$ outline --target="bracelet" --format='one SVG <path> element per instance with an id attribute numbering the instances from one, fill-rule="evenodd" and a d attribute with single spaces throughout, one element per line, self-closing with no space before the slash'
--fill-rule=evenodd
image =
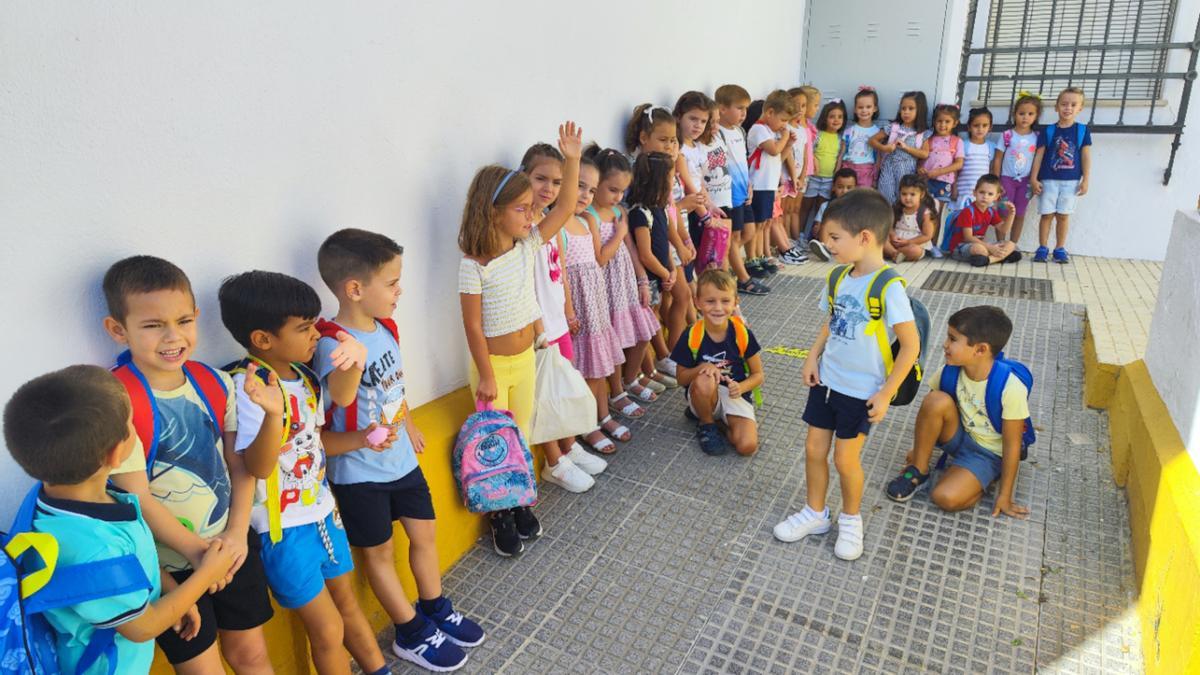
<path id="1" fill-rule="evenodd" d="M 637 282 L 638 287 L 639 286 L 649 286 L 649 282 L 648 278 L 640 278 Z"/>

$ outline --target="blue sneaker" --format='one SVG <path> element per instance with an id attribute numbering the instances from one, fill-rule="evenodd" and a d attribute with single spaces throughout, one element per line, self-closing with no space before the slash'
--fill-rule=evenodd
<path id="1" fill-rule="evenodd" d="M 699 424 L 697 431 L 697 437 L 701 449 L 706 455 L 715 456 L 723 455 L 727 452 L 728 447 L 718 427 L 714 422 L 707 424 Z"/>
<path id="2" fill-rule="evenodd" d="M 483 643 L 485 639 L 484 631 L 477 623 L 465 617 L 459 612 L 454 610 L 451 603 L 447 598 L 443 597 L 438 602 L 434 611 L 428 612 L 422 610 L 419 602 L 417 609 L 429 622 L 433 624 L 455 644 L 462 647 L 474 647 Z"/>
<path id="3" fill-rule="evenodd" d="M 1034 255 L 1033 262 L 1044 263 L 1048 261 L 1049 254 L 1050 252 L 1048 248 L 1044 246 L 1039 246 L 1036 250 Z"/>
<path id="4" fill-rule="evenodd" d="M 404 640 L 399 634 L 392 646 L 393 651 L 400 659 L 408 661 L 428 670 L 436 672 L 449 672 L 461 668 L 467 661 L 468 655 L 431 621 L 426 621 L 424 629 L 410 640 Z"/>
<path id="5" fill-rule="evenodd" d="M 1069 256 L 1065 248 L 1060 247 L 1053 250 L 1052 255 L 1054 262 L 1062 264 L 1065 264 L 1069 263 Z"/>

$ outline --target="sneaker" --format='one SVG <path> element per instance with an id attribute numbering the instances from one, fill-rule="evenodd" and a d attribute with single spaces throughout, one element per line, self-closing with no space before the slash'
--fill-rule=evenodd
<path id="1" fill-rule="evenodd" d="M 410 641 L 403 641 L 399 635 L 392 645 L 392 651 L 401 659 L 413 663 L 425 669 L 436 672 L 450 672 L 460 668 L 468 661 L 468 656 L 459 645 L 450 639 L 448 635 L 438 629 L 433 621 L 427 620 L 424 629 Z"/>
<path id="2" fill-rule="evenodd" d="M 838 535 L 834 550 L 835 556 L 843 560 L 850 561 L 858 559 L 863 554 L 863 521 L 861 516 L 850 516 L 846 514 L 840 514 L 838 521 Z"/>
<path id="3" fill-rule="evenodd" d="M 816 512 L 807 506 L 803 510 L 789 516 L 774 527 L 773 532 L 775 538 L 782 542 L 789 543 L 798 541 L 809 535 L 827 533 L 831 528 L 831 521 L 828 515 L 828 509 L 823 513 Z"/>
<path id="4" fill-rule="evenodd" d="M 567 456 L 562 456 L 557 465 L 552 467 L 547 464 L 544 469 L 541 476 L 544 481 L 558 486 L 572 493 L 582 493 L 594 486 L 595 482 L 591 476 L 573 463 Z"/>
<path id="5" fill-rule="evenodd" d="M 980 254 L 973 254 L 968 257 L 968 263 L 974 267 L 984 267 L 988 265 L 990 260 L 988 256 Z"/>
<path id="6" fill-rule="evenodd" d="M 1019 250 L 1015 250 L 1003 259 L 1002 263 L 1014 263 L 1019 262 L 1022 258 L 1022 254 Z"/>
<path id="7" fill-rule="evenodd" d="M 673 378 L 677 378 L 677 365 L 671 358 L 663 358 L 656 362 L 655 366 L 658 371 Z"/>
<path id="8" fill-rule="evenodd" d="M 1052 255 L 1054 262 L 1062 264 L 1066 264 L 1069 263 L 1069 256 L 1065 248 L 1060 247 L 1053 250 Z"/>
<path id="9" fill-rule="evenodd" d="M 429 612 L 424 612 L 421 608 L 422 601 L 418 603 L 417 609 L 427 620 L 433 624 L 453 643 L 461 647 L 474 647 L 483 643 L 485 639 L 484 631 L 477 623 L 467 618 L 459 612 L 454 610 L 449 599 L 442 597 L 437 602 L 435 609 Z"/>
<path id="10" fill-rule="evenodd" d="M 738 282 L 737 288 L 740 293 L 759 296 L 768 294 L 770 289 L 753 278 L 743 282 Z"/>
<path id="11" fill-rule="evenodd" d="M 809 242 L 809 248 L 811 255 L 821 261 L 829 261 L 831 256 L 826 246 L 821 242 L 814 239 Z"/>
<path id="12" fill-rule="evenodd" d="M 750 276 L 756 279 L 760 279 L 769 276 L 769 272 L 765 269 L 757 259 L 752 259 L 745 264 L 747 272 Z"/>
<path id="13" fill-rule="evenodd" d="M 678 381 L 673 377 L 661 372 L 655 372 L 655 374 L 651 376 L 654 381 L 667 389 L 671 389 L 679 387 Z"/>
<path id="14" fill-rule="evenodd" d="M 1044 246 L 1039 246 L 1036 250 L 1034 255 L 1033 262 L 1044 263 L 1048 261 L 1049 253 L 1050 253 L 1048 248 Z"/>
<path id="15" fill-rule="evenodd" d="M 782 253 L 779 260 L 784 264 L 789 265 L 800 265 L 806 263 L 808 260 L 807 256 L 802 256 L 795 251 L 797 250 L 793 249 Z"/>
<path id="16" fill-rule="evenodd" d="M 920 472 L 915 466 L 909 464 L 901 474 L 888 483 L 886 490 L 887 496 L 894 501 L 901 502 L 908 502 L 920 487 L 928 481 L 929 474 Z"/>
<path id="17" fill-rule="evenodd" d="M 895 259 L 895 264 L 900 264 L 906 261 L 908 259 L 903 252 L 897 252 Z"/>
<path id="18" fill-rule="evenodd" d="M 698 441 L 701 449 L 706 455 L 716 456 L 725 454 L 728 450 L 728 446 L 719 429 L 715 423 L 700 424 L 696 432 Z"/>
<path id="19" fill-rule="evenodd" d="M 946 253 L 942 251 L 941 247 L 934 245 L 929 251 L 930 256 L 935 259 L 941 259 L 946 257 Z"/>
<path id="20" fill-rule="evenodd" d="M 494 551 L 503 557 L 511 557 L 523 552 L 524 546 L 518 533 L 512 509 L 490 513 L 490 523 L 492 531 Z"/>
<path id="21" fill-rule="evenodd" d="M 638 380 L 641 385 L 652 391 L 656 394 L 663 394 L 667 389 L 665 385 L 651 378 L 643 377 Z"/>
<path id="22" fill-rule="evenodd" d="M 537 517 L 533 513 L 530 507 L 524 506 L 510 510 L 513 514 L 515 522 L 515 528 L 520 539 L 525 540 L 532 540 L 538 538 L 544 532 Z"/>
<path id="23" fill-rule="evenodd" d="M 593 454 L 589 453 L 577 442 L 574 442 L 570 451 L 565 457 L 573 463 L 579 469 L 591 476 L 599 475 L 605 471 L 608 465 L 607 461 Z"/>
<path id="24" fill-rule="evenodd" d="M 762 267 L 770 274 L 776 274 L 779 270 L 779 266 L 776 261 L 771 258 L 764 258 L 761 262 Z"/>

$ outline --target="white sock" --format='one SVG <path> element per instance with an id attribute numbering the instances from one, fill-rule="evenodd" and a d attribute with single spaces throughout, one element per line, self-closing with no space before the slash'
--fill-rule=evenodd
<path id="1" fill-rule="evenodd" d="M 806 518 L 817 520 L 827 520 L 829 517 L 829 511 L 827 506 L 819 513 L 806 504 L 802 512 Z"/>
<path id="2" fill-rule="evenodd" d="M 862 520 L 861 514 L 849 514 L 843 513 L 839 515 L 839 522 L 848 522 L 852 524 L 855 523 L 861 524 Z"/>

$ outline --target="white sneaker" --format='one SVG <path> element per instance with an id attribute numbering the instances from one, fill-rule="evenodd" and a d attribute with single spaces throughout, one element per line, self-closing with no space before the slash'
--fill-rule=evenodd
<path id="1" fill-rule="evenodd" d="M 677 364 L 669 358 L 664 358 L 656 362 L 656 369 L 664 374 L 673 378 L 677 378 Z"/>
<path id="2" fill-rule="evenodd" d="M 604 472 L 608 465 L 607 461 L 602 458 L 588 452 L 577 442 L 572 444 L 570 452 L 565 455 L 565 458 L 571 462 L 577 467 L 588 474 L 594 476 Z"/>
<path id="3" fill-rule="evenodd" d="M 831 522 L 826 511 L 825 515 L 812 511 L 807 505 L 804 510 L 791 515 L 776 525 L 773 530 L 774 536 L 780 541 L 788 543 L 795 542 L 811 534 L 825 534 L 831 529 Z"/>
<path id="4" fill-rule="evenodd" d="M 908 260 L 903 252 L 897 252 L 895 259 L 895 264 L 900 264 Z"/>
<path id="5" fill-rule="evenodd" d="M 863 554 L 863 539 L 864 535 L 863 520 L 861 516 L 850 516 L 842 513 L 838 519 L 838 535 L 834 551 L 835 555 L 842 560 L 852 561 L 857 559 Z"/>
<path id="6" fill-rule="evenodd" d="M 551 467 L 547 465 L 542 473 L 543 480 L 556 485 L 572 493 L 581 493 L 590 489 L 595 483 L 593 478 L 577 466 L 567 457 L 562 456 L 556 466 Z"/>
<path id="7" fill-rule="evenodd" d="M 809 242 L 809 249 L 813 256 L 822 261 L 829 261 L 831 256 L 826 246 L 821 242 L 814 239 Z"/>

